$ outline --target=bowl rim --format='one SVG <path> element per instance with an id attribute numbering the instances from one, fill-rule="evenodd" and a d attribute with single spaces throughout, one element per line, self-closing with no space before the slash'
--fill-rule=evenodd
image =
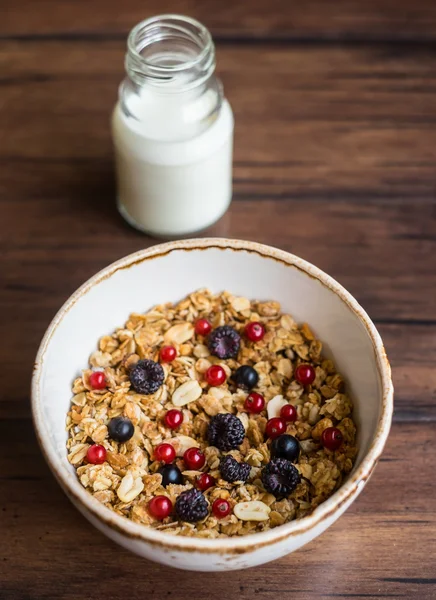
<path id="1" fill-rule="evenodd" d="M 50 468 L 66 494 L 86 514 L 92 516 L 115 532 L 133 540 L 142 541 L 158 549 L 209 554 L 242 554 L 309 532 L 327 518 L 333 518 L 343 505 L 356 497 L 376 466 L 388 437 L 393 413 L 393 387 L 390 367 L 380 335 L 367 314 L 350 293 L 331 277 L 310 263 L 288 252 L 256 242 L 222 238 L 196 238 L 169 242 L 152 246 L 129 255 L 109 265 L 94 275 L 74 292 L 61 307 L 49 325 L 40 344 L 34 367 L 31 386 L 31 405 L 34 428 L 41 449 Z M 112 276 L 119 270 L 129 268 L 144 261 L 162 257 L 174 251 L 199 251 L 209 249 L 243 251 L 259 255 L 263 258 L 276 260 L 289 267 L 296 268 L 317 281 L 338 295 L 364 326 L 372 342 L 380 381 L 382 394 L 380 415 L 371 445 L 355 472 L 341 486 L 337 491 L 307 516 L 266 531 L 239 537 L 208 539 L 179 536 L 149 528 L 116 514 L 93 497 L 68 470 L 59 454 L 49 441 L 47 426 L 43 418 L 42 401 L 40 386 L 44 357 L 53 335 L 63 318 L 79 299 L 102 281 Z"/>

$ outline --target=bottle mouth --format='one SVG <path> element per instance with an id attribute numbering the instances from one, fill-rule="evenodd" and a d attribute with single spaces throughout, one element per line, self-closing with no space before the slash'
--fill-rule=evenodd
<path id="1" fill-rule="evenodd" d="M 202 24 L 195 20 L 181 15 L 168 14 L 154 17 L 141 22 L 133 28 L 128 37 L 126 59 L 125 64 L 128 75 L 134 82 L 141 84 L 146 82 L 169 91 L 179 91 L 192 88 L 202 84 L 215 70 L 215 49 L 210 33 Z"/>

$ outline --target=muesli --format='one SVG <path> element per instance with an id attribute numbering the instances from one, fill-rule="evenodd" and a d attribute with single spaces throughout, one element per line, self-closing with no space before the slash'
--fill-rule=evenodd
<path id="1" fill-rule="evenodd" d="M 198 290 L 179 303 L 160 305 L 143 314 L 132 314 L 124 326 L 99 340 L 98 350 L 89 357 L 89 367 L 74 381 L 72 404 L 67 417 L 69 462 L 74 466 L 81 484 L 99 501 L 118 514 L 149 527 L 180 535 L 208 538 L 243 535 L 263 531 L 308 514 L 335 491 L 352 468 L 357 451 L 351 401 L 332 360 L 322 357 L 322 345 L 306 323 L 299 324 L 274 301 L 254 301 L 225 292 L 215 295 L 207 290 Z"/>

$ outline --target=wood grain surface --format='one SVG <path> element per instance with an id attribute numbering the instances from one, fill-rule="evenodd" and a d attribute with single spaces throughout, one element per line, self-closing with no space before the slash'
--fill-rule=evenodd
<path id="1" fill-rule="evenodd" d="M 424 600 L 436 599 L 436 487 L 434 474 L 436 425 L 436 4 L 431 1 L 378 0 L 321 2 L 197 0 L 131 2 L 52 0 L 3 0 L 0 27 L 0 335 L 0 600 L 175 598 L 185 600 L 199 595 L 214 599 L 410 598 Z M 392 366 L 396 391 L 394 423 L 388 446 L 373 478 L 356 503 L 325 534 L 301 550 L 277 562 L 244 572 L 195 576 L 148 563 L 114 545 L 90 526 L 67 501 L 46 467 L 35 442 L 30 419 L 29 388 L 32 365 L 40 339 L 57 309 L 82 282 L 112 261 L 155 242 L 128 227 L 116 213 L 109 122 L 123 68 L 125 37 L 132 24 L 152 14 L 177 11 L 202 19 L 217 39 L 218 69 L 236 116 L 234 201 L 223 219 L 203 235 L 223 235 L 273 244 L 310 260 L 339 280 L 363 304 L 382 334 Z"/>
<path id="2" fill-rule="evenodd" d="M 287 0 L 270 0 L 266 3 L 255 0 L 180 0 L 176 3 L 171 0 L 131 0 L 122 4 L 103 0 L 73 1 L 39 0 L 37 9 L 34 0 L 3 0 L 2 5 L 4 15 L 0 24 L 0 32 L 4 37 L 19 36 L 28 37 L 55 36 L 124 37 L 135 22 L 156 14 L 173 13 L 186 14 L 201 20 L 209 27 L 217 40 L 232 38 L 247 40 L 270 38 L 290 40 L 297 39 L 307 39 L 315 42 L 340 39 L 345 40 L 382 40 L 423 41 L 434 40 L 436 32 L 436 6 L 433 0 L 420 0 L 413 2 L 406 0 L 336 0 L 329 2 L 322 0 L 308 0 L 291 2 Z"/>

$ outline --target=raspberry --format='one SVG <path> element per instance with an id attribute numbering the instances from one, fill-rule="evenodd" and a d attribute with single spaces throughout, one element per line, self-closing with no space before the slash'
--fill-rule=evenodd
<path id="1" fill-rule="evenodd" d="M 245 434 L 245 429 L 240 419 L 229 413 L 225 414 L 221 413 L 211 418 L 208 430 L 208 438 L 210 445 L 218 447 L 220 450 L 227 451 L 238 448 L 243 441 Z"/>
<path id="2" fill-rule="evenodd" d="M 210 352 L 221 359 L 236 358 L 239 350 L 241 338 L 240 337 L 236 330 L 229 326 L 220 326 L 210 333 L 207 342 Z"/>
<path id="3" fill-rule="evenodd" d="M 296 468 L 290 461 L 283 458 L 274 458 L 263 468 L 262 472 L 261 479 L 266 491 L 278 498 L 286 497 L 294 491 L 300 481 L 300 476 L 298 471 Z"/>
<path id="4" fill-rule="evenodd" d="M 131 368 L 129 376 L 131 383 L 136 393 L 148 395 L 155 393 L 161 386 L 164 380 L 164 372 L 162 367 L 160 364 L 148 359 L 140 360 Z"/>
<path id="5" fill-rule="evenodd" d="M 232 483 L 237 481 L 241 481 L 245 482 L 248 478 L 251 470 L 251 466 L 246 463 L 240 463 L 234 458 L 230 454 L 221 458 L 219 467 L 221 476 L 225 481 Z"/>
<path id="6" fill-rule="evenodd" d="M 175 504 L 175 509 L 180 520 L 193 523 L 204 519 L 208 514 L 208 504 L 202 492 L 195 488 L 182 492 L 178 497 Z"/>

